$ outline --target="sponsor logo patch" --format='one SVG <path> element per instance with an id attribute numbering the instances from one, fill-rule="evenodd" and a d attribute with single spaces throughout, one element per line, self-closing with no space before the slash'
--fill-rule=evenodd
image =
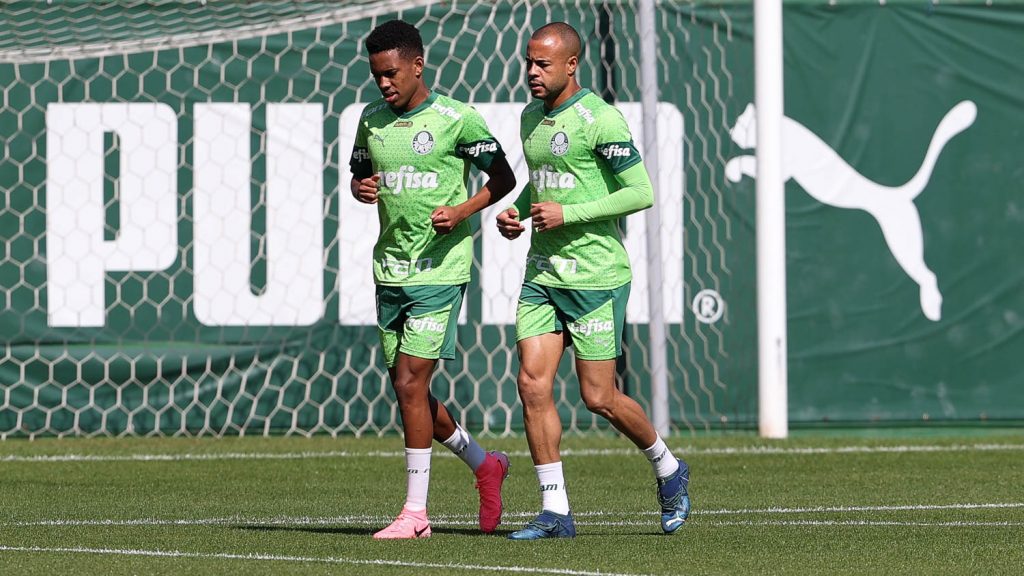
<path id="1" fill-rule="evenodd" d="M 442 333 L 446 332 L 446 324 L 425 316 L 424 318 L 409 318 L 405 324 L 406 328 L 415 331 L 424 331 Z"/>
<path id="2" fill-rule="evenodd" d="M 629 158 L 631 155 L 631 149 L 627 146 L 621 146 L 617 144 L 609 144 L 600 148 L 599 149 L 599 153 L 603 155 L 606 159 L 619 158 Z"/>
<path id="3" fill-rule="evenodd" d="M 528 259 L 527 264 L 535 267 L 541 271 L 556 271 L 563 274 L 573 274 L 577 273 L 577 259 L 562 258 L 555 256 L 547 257 L 537 254 L 533 254 Z"/>
<path id="4" fill-rule="evenodd" d="M 568 323 L 568 329 L 573 333 L 585 336 L 598 333 L 614 331 L 613 321 L 603 321 L 591 318 L 585 322 L 581 321 L 572 322 Z"/>
<path id="5" fill-rule="evenodd" d="M 446 106 L 442 105 L 436 102 L 433 102 L 430 107 L 437 112 L 443 116 L 445 116 L 455 120 L 460 120 L 463 116 L 454 110 L 456 109 Z"/>
<path id="6" fill-rule="evenodd" d="M 580 103 L 576 102 L 573 107 L 582 119 L 583 118 L 588 124 L 592 124 L 596 121 L 591 111 L 584 106 Z"/>
<path id="7" fill-rule="evenodd" d="M 470 146 L 460 146 L 460 150 L 467 155 L 475 158 L 484 153 L 496 153 L 498 149 L 498 143 L 493 141 L 489 142 L 485 142 L 478 142 Z"/>
<path id="8" fill-rule="evenodd" d="M 414 166 L 405 166 L 401 166 L 397 172 L 381 172 L 380 175 L 383 186 L 389 188 L 392 194 L 396 195 L 400 194 L 403 190 L 418 189 L 434 189 L 438 187 L 438 174 L 435 172 L 417 172 Z"/>
<path id="9" fill-rule="evenodd" d="M 391 271 L 397 275 L 408 275 L 412 272 L 424 272 L 432 270 L 432 258 L 427 258 L 419 259 L 412 262 L 405 260 L 400 260 L 392 258 L 386 258 L 381 261 L 382 268 Z"/>
<path id="10" fill-rule="evenodd" d="M 561 190 L 574 189 L 576 185 L 575 175 L 569 172 L 564 173 L 555 171 L 553 166 L 546 164 L 537 169 L 530 172 L 530 179 L 536 190 L 539 192 L 546 190 Z"/>

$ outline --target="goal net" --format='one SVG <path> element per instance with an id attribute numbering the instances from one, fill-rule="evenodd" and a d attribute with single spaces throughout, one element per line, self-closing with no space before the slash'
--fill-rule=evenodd
<path id="1" fill-rule="evenodd" d="M 580 83 L 619 105 L 642 143 L 637 13 L 631 1 L 410 2 L 180 2 L 74 3 L 7 2 L 0 18 L 0 180 L 3 184 L 0 225 L 5 242 L 0 259 L 2 354 L 0 358 L 0 437 L 55 435 L 387 434 L 402 430 L 383 362 L 375 328 L 370 252 L 378 230 L 374 209 L 351 201 L 347 161 L 360 108 L 378 97 L 362 44 L 365 34 L 384 20 L 401 18 L 418 26 L 427 45 L 427 80 L 435 90 L 476 105 L 506 149 L 521 183 L 528 180 L 518 141 L 518 113 L 529 99 L 520 60 L 532 29 L 559 19 L 575 25 L 586 41 Z M 618 367 L 620 386 L 650 411 L 646 234 L 662 239 L 671 419 L 674 431 L 752 426 L 756 416 L 752 198 L 724 189 L 723 163 L 734 153 L 727 129 L 752 94 L 750 9 L 663 2 L 657 6 L 659 96 L 660 231 L 647 231 L 642 213 L 623 222 L 635 276 L 627 318 L 626 351 Z M 492 210 L 474 219 L 476 267 L 460 320 L 458 359 L 441 363 L 431 389 L 472 432 L 494 435 L 516 434 L 523 424 L 515 383 L 514 313 L 528 242 L 509 243 L 495 233 Z M 568 354 L 559 371 L 555 399 L 570 433 L 606 432 L 610 427 L 583 406 Z"/>

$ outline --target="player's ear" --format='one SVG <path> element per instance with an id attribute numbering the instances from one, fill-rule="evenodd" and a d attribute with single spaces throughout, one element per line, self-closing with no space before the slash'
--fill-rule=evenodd
<path id="1" fill-rule="evenodd" d="M 567 68 L 568 76 L 572 77 L 574 76 L 578 66 L 578 57 L 574 55 L 569 57 L 567 61 Z"/>
<path id="2" fill-rule="evenodd" d="M 416 56 L 413 63 L 414 65 L 414 73 L 417 78 L 421 77 L 424 65 L 424 58 L 421 56 Z"/>

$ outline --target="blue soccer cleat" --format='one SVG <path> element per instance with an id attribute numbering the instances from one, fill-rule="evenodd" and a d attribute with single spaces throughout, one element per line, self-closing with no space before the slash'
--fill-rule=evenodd
<path id="1" fill-rule="evenodd" d="M 668 477 L 657 481 L 658 485 L 657 491 L 658 499 L 661 509 L 661 525 L 664 533 L 669 534 L 673 533 L 679 528 L 684 525 L 689 515 L 691 504 L 688 492 L 689 471 L 686 462 L 678 458 L 679 468 L 675 473 Z"/>
<path id="2" fill-rule="evenodd" d="M 509 534 L 508 538 L 514 540 L 535 540 L 545 538 L 570 538 L 575 537 L 576 533 L 575 525 L 571 512 L 565 515 L 558 514 L 544 509 L 536 518 L 528 523 L 524 529 Z"/>

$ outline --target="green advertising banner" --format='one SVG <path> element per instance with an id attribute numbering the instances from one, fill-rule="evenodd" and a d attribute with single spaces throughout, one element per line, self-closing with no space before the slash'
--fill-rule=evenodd
<path id="1" fill-rule="evenodd" d="M 1024 137 L 1020 116 L 1024 62 L 1018 57 L 1024 26 L 1024 5 L 894 3 L 829 6 L 804 4 L 786 7 L 786 148 L 790 363 L 790 416 L 795 422 L 852 421 L 856 422 L 1021 420 L 1024 415 L 1024 374 L 1018 361 L 1024 349 L 1024 195 Z"/>
<path id="2" fill-rule="evenodd" d="M 0 359 L 0 435 L 382 434 L 401 431 L 397 408 L 384 370 L 374 319 L 369 253 L 376 235 L 376 214 L 350 200 L 347 162 L 358 113 L 377 96 L 361 41 L 376 24 L 396 16 L 418 25 L 427 45 L 427 76 L 435 89 L 476 106 L 507 150 L 522 183 L 528 179 L 518 148 L 518 113 L 529 100 L 520 59 L 531 29 L 561 19 L 578 27 L 586 42 L 580 82 L 619 106 L 641 142 L 636 14 L 630 3 L 423 2 L 328 3 L 5 3 L 0 18 L 0 210 L 3 355 Z M 1024 276 L 1019 265 L 1024 207 L 1017 122 L 1023 65 L 1016 56 L 1024 18 L 1019 5 L 795 2 L 785 5 L 785 118 L 783 133 L 787 204 L 790 417 L 793 424 L 1024 420 L 1024 385 L 1014 360 L 1024 348 Z M 663 259 L 670 417 L 675 431 L 752 428 L 757 421 L 756 294 L 754 207 L 753 13 L 750 5 L 661 2 L 657 9 L 659 93 L 659 210 Z M 459 332 L 459 355 L 438 370 L 432 390 L 475 432 L 506 435 L 521 430 L 513 320 L 526 247 L 498 238 L 489 212 L 474 220 L 476 261 Z M 618 384 L 651 411 L 645 224 L 642 214 L 622 222 L 635 273 Z M 582 406 L 568 354 L 559 373 L 555 394 L 566 429 L 574 433 L 607 432 L 609 426 Z"/>

